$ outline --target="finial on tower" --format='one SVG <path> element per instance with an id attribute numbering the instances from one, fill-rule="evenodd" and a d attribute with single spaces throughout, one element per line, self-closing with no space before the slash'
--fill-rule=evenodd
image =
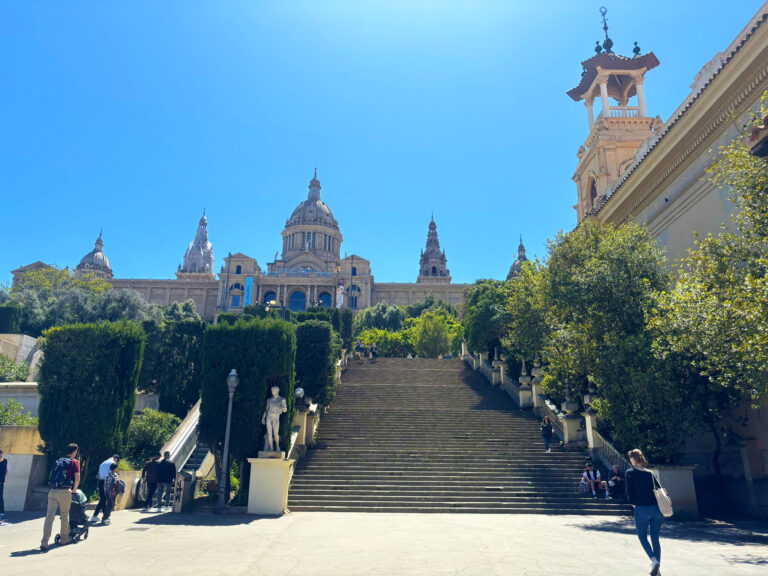
<path id="1" fill-rule="evenodd" d="M 634 43 L 634 47 L 632 51 L 634 55 L 635 59 L 636 58 L 640 57 L 641 52 L 641 48 L 638 46 L 638 42 L 636 40 Z"/>
<path id="2" fill-rule="evenodd" d="M 606 13 L 607 15 L 607 8 L 601 6 L 600 11 L 602 18 L 603 28 L 605 35 L 605 40 L 603 41 L 602 48 L 609 54 L 613 53 L 612 50 L 613 42 L 608 35 L 608 27 Z"/>

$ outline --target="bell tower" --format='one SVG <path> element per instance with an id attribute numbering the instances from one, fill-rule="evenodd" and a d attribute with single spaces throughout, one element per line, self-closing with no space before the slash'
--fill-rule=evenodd
<path id="1" fill-rule="evenodd" d="M 632 57 L 621 56 L 612 52 L 613 42 L 608 35 L 608 28 L 605 8 L 600 8 L 605 38 L 602 43 L 596 41 L 595 56 L 582 62 L 583 71 L 580 84 L 566 93 L 575 101 L 583 101 L 587 110 L 589 135 L 577 153 L 579 163 L 573 176 L 578 192 L 578 201 L 575 207 L 579 222 L 599 209 L 611 194 L 614 186 L 628 167 L 632 165 L 639 147 L 658 128 L 663 124 L 659 117 L 653 118 L 648 116 L 644 91 L 644 77 L 646 72 L 658 66 L 660 62 L 652 52 L 641 54 L 641 50 L 635 41 Z M 595 107 L 599 102 L 600 107 L 596 114 Z"/>

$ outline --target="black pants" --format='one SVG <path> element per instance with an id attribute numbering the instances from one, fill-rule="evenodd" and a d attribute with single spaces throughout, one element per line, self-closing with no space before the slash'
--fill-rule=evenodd
<path id="1" fill-rule="evenodd" d="M 103 510 L 104 510 L 103 517 L 103 521 L 108 520 L 111 514 L 114 504 L 110 497 L 106 496 L 104 505 Z"/>
<path id="2" fill-rule="evenodd" d="M 157 482 L 147 482 L 147 496 L 145 504 L 145 508 L 152 508 L 152 503 L 158 484 Z"/>
<path id="3" fill-rule="evenodd" d="M 5 512 L 4 507 L 4 499 L 3 495 L 4 487 L 4 483 L 0 483 L 0 518 L 3 518 Z"/>
<path id="4" fill-rule="evenodd" d="M 95 516 L 99 515 L 100 511 L 106 512 L 106 502 L 108 499 L 104 491 L 104 486 L 105 480 L 98 479 L 97 483 L 97 487 L 99 496 L 99 501 L 93 515 Z"/>

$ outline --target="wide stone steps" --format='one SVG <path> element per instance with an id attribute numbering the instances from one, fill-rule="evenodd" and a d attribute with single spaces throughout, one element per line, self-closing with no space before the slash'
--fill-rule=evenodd
<path id="1" fill-rule="evenodd" d="M 309 452 L 296 468 L 289 495 L 289 509 L 296 511 L 420 512 L 583 514 L 625 514 L 628 506 L 618 502 L 585 498 L 577 492 L 585 458 L 581 452 L 566 452 L 555 445 L 550 454 L 545 454 L 536 418 L 516 408 L 504 391 L 491 387 L 483 377 L 466 369 L 460 361 L 379 359 L 376 363 L 352 364 L 344 376 L 335 401 L 321 420 L 317 448 Z"/>

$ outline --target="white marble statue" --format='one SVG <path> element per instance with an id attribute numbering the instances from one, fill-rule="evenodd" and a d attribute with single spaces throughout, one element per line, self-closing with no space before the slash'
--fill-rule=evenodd
<path id="1" fill-rule="evenodd" d="M 262 418 L 262 424 L 266 426 L 266 430 L 264 447 L 264 451 L 279 451 L 279 427 L 281 414 L 286 413 L 287 409 L 286 399 L 279 395 L 279 387 L 273 386 L 271 389 L 272 397 L 267 399 L 265 411 Z"/>

